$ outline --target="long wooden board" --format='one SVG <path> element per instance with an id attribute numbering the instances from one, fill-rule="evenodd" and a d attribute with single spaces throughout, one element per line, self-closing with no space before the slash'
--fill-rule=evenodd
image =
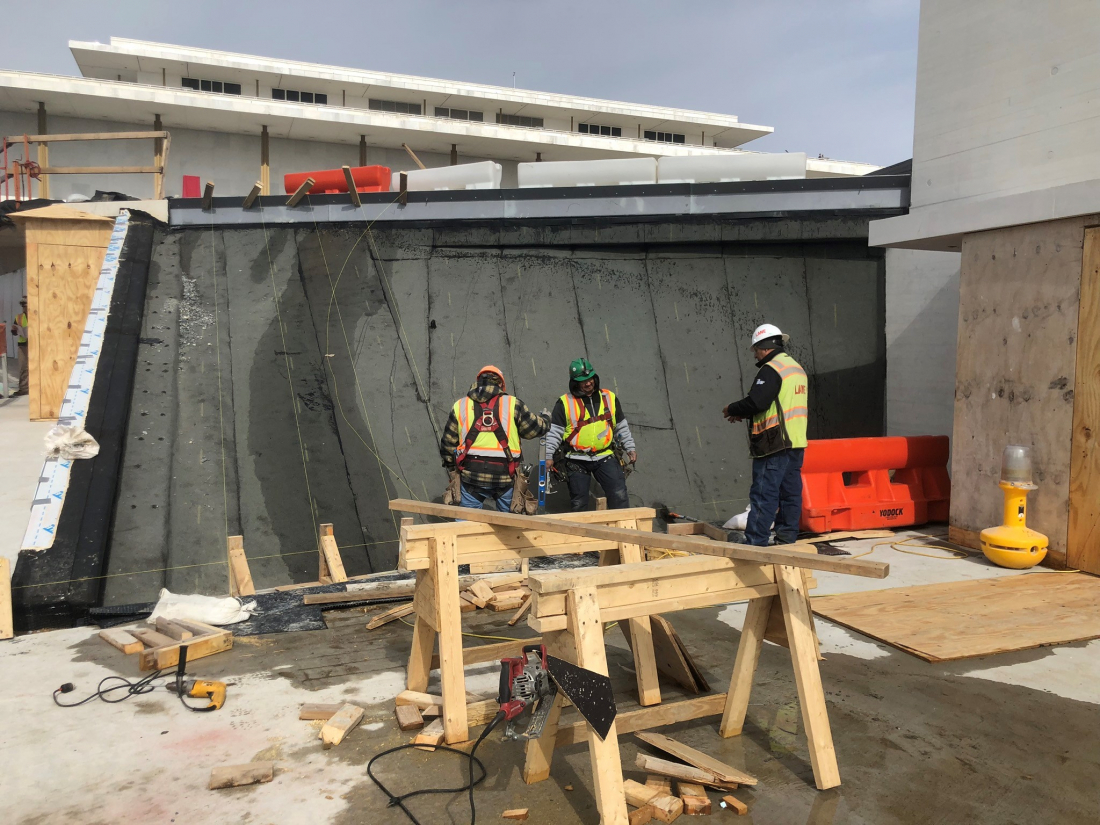
<path id="1" fill-rule="evenodd" d="M 1070 567 L 1100 575 L 1100 446 L 1097 436 L 1100 431 L 1100 228 L 1085 229 L 1084 254 L 1081 277 L 1081 295 L 1077 334 L 1076 377 L 1073 400 L 1072 446 L 1069 485 L 1069 520 L 1067 550 L 1067 560 Z"/>
<path id="2" fill-rule="evenodd" d="M 818 597 L 811 600 L 814 613 L 930 662 L 948 661 L 1100 638 L 1100 579 L 1079 573 L 1030 573 L 1002 578 L 975 580 Z"/>
<path id="3" fill-rule="evenodd" d="M 557 518 L 527 516 L 457 507 L 412 500 L 396 499 L 389 502 L 391 510 L 485 523 L 528 530 L 542 530 L 601 540 L 642 545 L 647 547 L 751 561 L 764 564 L 779 564 L 884 579 L 889 573 L 889 565 L 877 562 L 816 555 L 774 547 L 766 548 L 718 542 L 699 536 L 679 536 L 621 528 L 577 523 Z"/>

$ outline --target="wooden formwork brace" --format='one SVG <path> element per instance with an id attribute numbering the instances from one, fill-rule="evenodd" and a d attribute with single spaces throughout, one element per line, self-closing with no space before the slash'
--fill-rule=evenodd
<path id="1" fill-rule="evenodd" d="M 407 688 L 412 691 L 425 692 L 432 668 L 439 666 L 443 693 L 444 727 L 448 744 L 467 740 L 470 722 L 465 715 L 465 666 L 518 654 L 523 644 L 537 643 L 533 639 L 462 649 L 458 564 L 488 565 L 506 562 L 514 569 L 532 557 L 600 551 L 606 563 L 642 561 L 639 544 L 565 536 L 540 529 L 540 517 L 523 517 L 531 528 L 520 530 L 497 527 L 467 521 L 422 525 L 402 525 L 399 569 L 416 571 L 417 581 L 413 604 L 416 615 L 408 669 Z M 640 704 L 653 705 L 662 701 L 648 616 L 630 622 Z M 574 523 L 626 525 L 635 533 L 648 531 L 656 514 L 651 507 L 614 511 L 596 511 L 568 514 Z M 399 500 L 391 503 L 391 509 L 418 513 L 423 507 L 444 507 L 448 515 L 467 516 L 470 510 Z M 433 656 L 437 636 L 439 644 L 439 656 Z"/>
<path id="2" fill-rule="evenodd" d="M 229 581 L 230 596 L 250 596 L 256 593 L 244 548 L 242 536 L 229 536 L 227 540 L 227 546 Z"/>
<path id="3" fill-rule="evenodd" d="M 318 548 L 319 564 L 318 581 L 323 584 L 348 581 L 348 577 L 345 571 L 341 555 L 334 536 L 333 525 L 329 523 L 324 523 L 319 526 Z"/>

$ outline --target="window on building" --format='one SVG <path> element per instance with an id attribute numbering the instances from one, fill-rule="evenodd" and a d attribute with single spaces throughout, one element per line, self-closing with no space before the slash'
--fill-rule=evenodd
<path id="1" fill-rule="evenodd" d="M 530 128 L 543 128 L 544 122 L 542 118 L 530 117 L 517 115 L 501 114 L 496 114 L 496 122 L 499 124 L 525 127 Z"/>
<path id="2" fill-rule="evenodd" d="M 422 108 L 420 104 L 397 101 L 391 101 L 375 99 L 369 99 L 368 108 L 371 110 L 407 114 L 422 115 Z"/>
<path id="3" fill-rule="evenodd" d="M 327 105 L 327 94 L 272 88 L 272 98 L 276 100 L 283 100 L 293 102 L 299 102 L 323 105 Z"/>
<path id="4" fill-rule="evenodd" d="M 578 131 L 583 134 L 587 134 L 617 137 L 622 137 L 622 132 L 621 127 L 614 127 L 602 125 L 581 123 L 578 127 Z"/>
<path id="5" fill-rule="evenodd" d="M 209 80 L 192 78 L 182 78 L 182 87 L 194 90 L 214 93 L 238 95 L 242 95 L 242 88 L 240 84 Z"/>
<path id="6" fill-rule="evenodd" d="M 685 136 L 682 134 L 676 134 L 657 131 L 651 131 L 647 130 L 643 132 L 644 139 L 659 142 L 664 142 L 681 144 L 685 143 Z"/>
<path id="7" fill-rule="evenodd" d="M 480 111 L 439 107 L 435 107 L 434 112 L 435 117 L 482 122 L 484 121 L 484 113 Z"/>

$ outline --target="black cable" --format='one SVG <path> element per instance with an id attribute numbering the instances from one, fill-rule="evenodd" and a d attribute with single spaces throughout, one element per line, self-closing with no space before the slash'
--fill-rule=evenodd
<path id="1" fill-rule="evenodd" d="M 158 670 L 136 681 L 132 681 L 123 677 L 114 675 L 106 677 L 100 681 L 96 691 L 80 701 L 72 703 L 61 703 L 57 696 L 74 691 L 76 687 L 71 683 L 65 683 L 53 692 L 53 699 L 56 705 L 65 708 L 77 707 L 97 698 L 104 702 L 113 704 L 124 701 L 132 696 L 152 693 L 158 686 L 151 684 L 157 679 L 161 677 L 164 671 Z M 192 711 L 199 712 L 207 711 L 206 707 L 193 706 L 187 703 L 182 692 L 175 691 L 183 706 Z M 108 698 L 109 693 L 126 688 L 126 692 L 118 698 Z M 121 683 L 105 689 L 104 684 L 113 680 Z"/>
<path id="2" fill-rule="evenodd" d="M 468 790 L 471 812 L 470 825 L 476 825 L 476 811 L 474 801 L 474 788 L 488 776 L 484 765 L 475 755 L 477 748 L 487 736 L 504 718 L 504 712 L 500 711 L 482 732 L 469 752 L 445 746 L 436 746 L 436 751 L 446 751 L 467 757 L 469 761 L 469 780 L 466 785 L 456 788 L 427 788 L 414 791 L 398 796 L 393 795 L 372 772 L 372 766 L 378 759 L 392 753 L 417 747 L 415 744 L 405 744 L 378 753 L 367 763 L 367 774 L 374 782 L 389 798 L 388 807 L 399 806 L 414 825 L 422 825 L 405 805 L 405 800 L 415 796 L 426 794 L 453 794 Z M 481 769 L 481 775 L 474 781 L 474 763 Z"/>

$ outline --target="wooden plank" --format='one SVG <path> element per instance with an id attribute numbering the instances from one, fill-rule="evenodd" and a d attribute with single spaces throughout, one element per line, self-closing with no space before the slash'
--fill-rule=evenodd
<path id="1" fill-rule="evenodd" d="M 648 787 L 633 780 L 626 780 L 623 784 L 624 797 L 627 803 L 644 808 L 649 807 L 652 812 L 653 817 L 663 822 L 672 822 L 682 813 L 683 807 L 682 801 L 677 797 L 664 793 L 657 789 Z"/>
<path id="2" fill-rule="evenodd" d="M 248 596 L 256 594 L 243 544 L 243 536 L 228 536 L 227 541 L 227 547 L 230 590 L 230 596 Z"/>
<path id="3" fill-rule="evenodd" d="M 472 600 L 479 608 L 483 608 L 495 598 L 495 593 L 489 584 L 480 580 L 470 587 L 466 589 Z"/>
<path id="4" fill-rule="evenodd" d="M 169 138 L 168 131 L 158 130 L 156 131 L 131 131 L 80 133 L 52 134 L 43 134 L 26 136 L 28 141 L 34 143 L 83 141 L 104 140 L 157 139 Z M 18 140 L 9 141 L 9 146 L 22 141 L 21 135 Z"/>
<path id="5" fill-rule="evenodd" d="M 593 780 L 593 789 L 600 815 L 600 822 L 606 825 L 627 825 L 627 813 L 624 797 L 623 780 L 616 725 L 614 720 L 603 739 L 591 728 L 587 733 Z M 570 631 L 576 647 L 578 666 L 602 675 L 608 676 L 603 631 L 595 587 L 572 589 L 568 595 L 568 612 L 570 619 Z"/>
<path id="6" fill-rule="evenodd" d="M 432 706 L 443 707 L 443 697 L 435 694 L 429 694 L 425 692 L 413 690 L 405 690 L 398 694 L 395 700 L 395 705 L 411 705 L 415 706 L 422 711 Z"/>
<path id="7" fill-rule="evenodd" d="M 677 793 L 683 804 L 683 813 L 690 816 L 709 815 L 712 810 L 711 802 L 704 787 L 700 785 L 682 781 L 677 784 Z"/>
<path id="8" fill-rule="evenodd" d="M 649 615 L 628 619 L 624 627 L 624 633 L 629 629 L 637 682 L 639 705 L 649 706 L 661 703 L 661 694 L 654 647 L 653 630 Z M 619 546 L 619 565 L 640 564 L 643 560 L 642 550 L 640 544 L 623 542 Z M 617 521 L 616 527 L 637 530 L 638 525 L 635 520 L 628 520 Z"/>
<path id="9" fill-rule="evenodd" d="M 859 539 L 890 538 L 896 535 L 894 531 L 890 530 L 859 530 L 855 531 L 838 531 L 817 535 L 805 540 L 807 542 L 812 544 L 847 539 Z"/>
<path id="10" fill-rule="evenodd" d="M 470 666 L 494 661 L 498 661 L 502 658 L 519 656 L 523 646 L 541 643 L 541 637 L 533 637 L 533 638 L 519 639 L 513 641 L 463 648 L 463 658 L 464 666 Z M 439 656 L 432 656 L 431 669 L 439 669 Z"/>
<path id="11" fill-rule="evenodd" d="M 202 211 L 209 211 L 212 207 L 212 199 L 214 192 L 215 184 L 211 181 L 207 181 L 204 187 L 202 198 Z"/>
<path id="12" fill-rule="evenodd" d="M 488 605 L 491 612 L 501 612 L 514 611 L 523 605 L 523 599 L 519 598 L 505 600 L 495 600 Z"/>
<path id="13" fill-rule="evenodd" d="M 438 717 L 425 727 L 421 731 L 413 740 L 416 745 L 423 750 L 433 750 L 437 746 L 444 744 L 445 736 L 444 722 L 442 717 Z"/>
<path id="14" fill-rule="evenodd" d="M 184 643 L 188 645 L 188 662 L 219 653 L 232 648 L 233 642 L 233 634 L 227 630 L 215 634 L 191 639 Z M 140 653 L 140 669 L 144 671 L 162 669 L 177 666 L 179 659 L 180 643 L 175 643 L 170 646 L 151 648 Z"/>
<path id="15" fill-rule="evenodd" d="M 153 166 L 113 166 L 91 167 L 49 167 L 40 169 L 40 173 L 53 175 L 62 174 L 130 174 L 163 173 L 163 167 L 155 165 Z"/>
<path id="16" fill-rule="evenodd" d="M 334 582 L 346 582 L 348 579 L 336 541 L 332 534 L 320 536 L 321 553 L 325 559 L 330 578 Z"/>
<path id="17" fill-rule="evenodd" d="M 128 632 L 120 628 L 110 628 L 99 631 L 99 638 L 126 654 L 137 653 L 144 649 L 143 643 Z M 2 559 L 0 563 L 0 576 L 4 572 L 3 568 L 8 559 Z M 11 638 L 10 634 L 4 637 L 0 631 L 0 638 Z"/>
<path id="18" fill-rule="evenodd" d="M 747 805 L 731 795 L 727 795 L 722 798 L 722 800 L 727 806 L 735 811 L 738 816 L 742 816 L 747 814 L 749 809 Z"/>
<path id="19" fill-rule="evenodd" d="M 624 734 L 722 714 L 727 695 L 723 693 L 676 702 L 669 702 L 656 706 L 620 713 L 616 717 L 616 726 L 618 731 Z M 582 720 L 558 727 L 556 746 L 563 747 L 583 741 L 586 723 Z"/>
<path id="20" fill-rule="evenodd" d="M 306 703 L 301 706 L 299 713 L 299 720 L 328 720 L 334 715 L 343 707 L 342 703 L 329 704 L 317 703 Z"/>
<path id="21" fill-rule="evenodd" d="M 659 623 L 662 627 L 661 633 L 666 635 L 681 657 L 686 664 L 696 685 L 695 693 L 710 692 L 710 684 L 698 666 L 689 650 L 680 638 L 672 624 L 662 617 L 658 617 Z"/>
<path id="22" fill-rule="evenodd" d="M 1085 574 L 1063 573 L 1033 573 L 1022 575 L 889 589 L 813 598 L 814 613 L 930 662 L 949 661 L 1100 638 L 1100 580 Z M 1021 623 L 1020 615 L 1042 618 Z"/>
<path id="23" fill-rule="evenodd" d="M 418 708 L 414 705 L 397 705 L 395 708 L 395 714 L 400 730 L 405 731 L 422 728 L 424 725 L 424 720 Z"/>
<path id="24" fill-rule="evenodd" d="M 953 525 L 949 526 L 948 537 L 949 542 L 964 547 L 976 550 L 981 550 L 980 539 L 980 531 L 972 530 L 966 530 Z"/>
<path id="25" fill-rule="evenodd" d="M 321 729 L 319 737 L 322 741 L 323 748 L 327 749 L 340 744 L 349 732 L 361 722 L 365 713 L 363 708 L 350 704 L 344 704 L 339 711 L 330 718 Z"/>
<path id="26" fill-rule="evenodd" d="M 502 818 L 514 821 L 527 821 L 529 814 L 529 808 L 522 808 L 520 809 L 512 809 L 506 810 L 501 814 Z"/>
<path id="27" fill-rule="evenodd" d="M 228 766 L 220 766 L 212 769 L 208 786 L 209 790 L 245 786 L 260 783 L 264 783 L 273 781 L 275 761 L 262 761 Z"/>
<path id="28" fill-rule="evenodd" d="M 224 628 L 215 626 L 192 620 L 178 619 L 173 619 L 173 623 L 191 631 L 194 636 L 198 637 L 223 633 L 228 631 Z"/>
<path id="29" fill-rule="evenodd" d="M 656 812 L 653 806 L 647 804 L 630 812 L 628 818 L 629 825 L 646 825 L 655 818 Z"/>
<path id="30" fill-rule="evenodd" d="M 349 166 L 345 165 L 342 170 L 348 190 L 349 196 L 352 202 L 357 208 L 361 206 L 361 201 Z"/>
<path id="31" fill-rule="evenodd" d="M 432 541 L 432 559 L 435 576 L 438 639 L 441 663 L 440 677 L 444 706 L 443 720 L 448 744 L 466 741 L 468 737 L 468 729 L 465 698 L 465 680 L 463 668 L 462 633 L 458 593 L 458 572 L 456 539 L 452 532 L 442 531 Z"/>
<path id="32" fill-rule="evenodd" d="M 884 563 L 839 557 L 821 556 L 786 550 L 779 546 L 766 548 L 712 541 L 703 537 L 671 535 L 597 525 L 582 524 L 555 518 L 525 516 L 515 514 L 472 509 L 404 499 L 390 501 L 390 509 L 402 512 L 412 512 L 452 519 L 461 519 L 510 527 L 553 531 L 573 535 L 618 542 L 636 543 L 649 547 L 737 559 L 765 564 L 782 564 L 874 578 L 886 578 L 890 567 Z"/>
<path id="33" fill-rule="evenodd" d="M 401 146 L 409 155 L 417 165 L 419 169 L 425 169 L 425 166 L 420 160 L 414 152 L 406 143 L 402 143 Z"/>
<path id="34" fill-rule="evenodd" d="M 653 773 L 659 773 L 679 780 L 683 779 L 689 782 L 724 789 L 730 789 L 730 783 L 735 790 L 737 784 L 724 782 L 712 773 L 689 765 L 685 765 L 654 757 L 644 753 L 638 753 L 636 759 L 636 766 L 645 771 Z"/>
<path id="35" fill-rule="evenodd" d="M 131 635 L 139 640 L 148 648 L 156 648 L 176 645 L 178 641 L 171 637 L 148 628 L 135 628 L 130 631 Z"/>
<path id="36" fill-rule="evenodd" d="M 10 560 L 5 557 L 0 557 L 0 640 L 14 638 L 14 631 L 11 588 Z M 102 631 L 100 635 L 107 641 L 127 653 L 138 652 L 134 650 L 127 650 L 101 635 L 108 631 Z M 140 644 L 137 650 L 140 650 Z"/>
<path id="37" fill-rule="evenodd" d="M 1067 548 L 1067 560 L 1069 567 L 1100 575 L 1100 228 L 1087 228 L 1085 234 L 1080 293 L 1080 308 L 1077 331 L 1076 369 L 1073 402 L 1072 439 L 1069 488 L 1069 518 Z"/>
<path id="38" fill-rule="evenodd" d="M 262 186 L 261 182 L 257 181 L 252 188 L 249 193 L 245 198 L 242 204 L 242 208 L 246 210 L 252 207 L 262 192 Z"/>
<path id="39" fill-rule="evenodd" d="M 763 643 L 763 639 L 769 616 L 776 597 L 753 599 L 749 603 L 745 621 L 741 634 L 719 731 L 722 737 L 726 738 L 742 733 L 753 681 Z"/>
<path id="40" fill-rule="evenodd" d="M 311 177 L 307 177 L 290 197 L 285 205 L 288 207 L 295 207 L 308 193 L 315 183 L 315 180 Z"/>
<path id="41" fill-rule="evenodd" d="M 414 612 L 414 606 L 411 602 L 393 608 L 373 618 L 366 626 L 366 630 L 373 630 L 395 620 L 399 619 Z"/>
<path id="42" fill-rule="evenodd" d="M 521 606 L 509 620 L 507 625 L 512 626 L 518 623 L 521 618 L 526 614 L 532 605 L 533 597 L 532 595 L 528 595 Z"/>
<path id="43" fill-rule="evenodd" d="M 182 625 L 162 617 L 158 617 L 155 621 L 155 625 L 157 632 L 177 641 L 183 641 L 193 638 L 196 634 L 191 630 Z"/>
<path id="44" fill-rule="evenodd" d="M 655 774 L 647 776 L 645 783 L 646 787 L 656 789 L 661 793 L 671 795 L 672 791 L 671 783 L 672 781 L 670 777 Z"/>
<path id="45" fill-rule="evenodd" d="M 726 784 L 733 784 L 754 786 L 759 782 L 752 776 L 706 754 L 671 738 L 655 732 L 637 732 L 636 738 L 671 755 L 692 766 L 708 772 Z"/>
<path id="46" fill-rule="evenodd" d="M 809 600 L 801 570 L 793 566 L 780 565 L 776 568 L 780 597 L 783 607 L 792 661 L 816 785 L 820 791 L 840 785 L 840 778 L 818 663 L 818 651 L 813 629 Z"/>

